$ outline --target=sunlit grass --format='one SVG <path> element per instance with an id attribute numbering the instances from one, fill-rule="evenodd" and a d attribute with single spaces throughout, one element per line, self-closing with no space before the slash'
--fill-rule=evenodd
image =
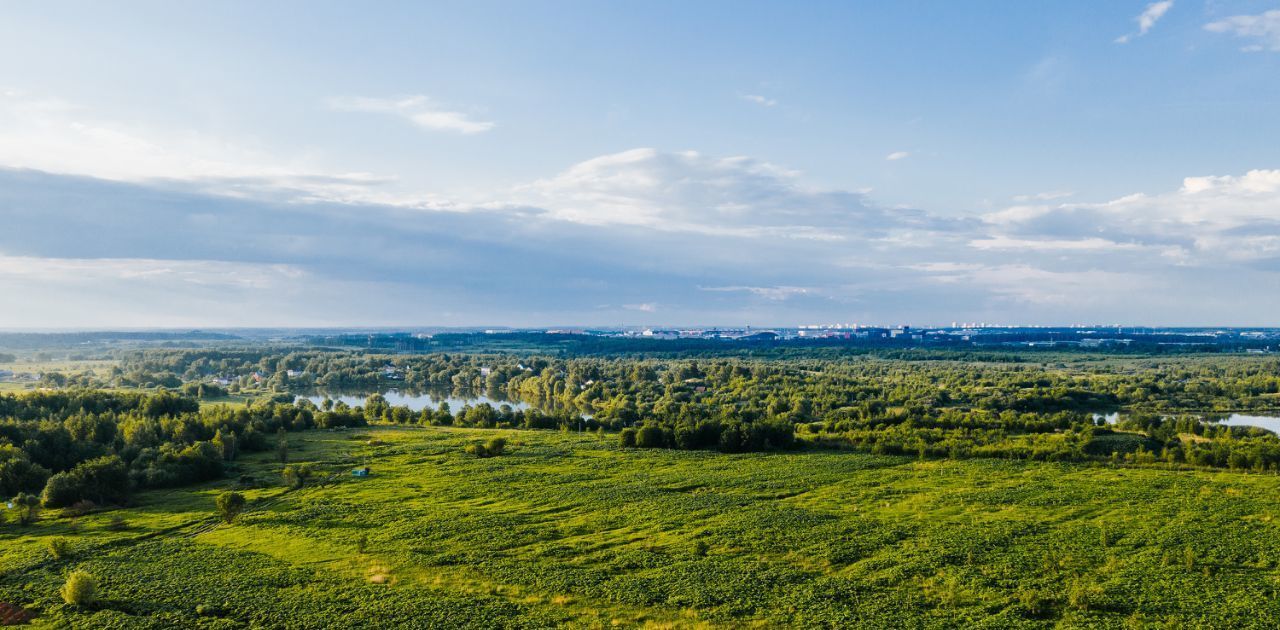
<path id="1" fill-rule="evenodd" d="M 980 460 L 928 461 L 829 451 L 741 454 L 622 450 L 607 436 L 510 430 L 508 455 L 483 460 L 463 454 L 465 443 L 495 436 L 494 431 L 379 427 L 357 431 L 315 431 L 292 436 L 294 461 L 314 461 L 335 482 L 286 493 L 271 453 L 252 454 L 236 465 L 269 486 L 246 491 L 252 506 L 234 526 L 213 523 L 213 497 L 234 481 L 139 494 L 137 506 L 70 519 L 50 514 L 27 530 L 8 524 L 0 541 L 0 598 L 40 609 L 45 623 L 196 625 L 215 622 L 194 612 L 199 604 L 233 609 L 221 621 L 301 627 L 350 626 L 415 618 L 423 625 L 739 626 L 743 624 L 828 626 L 1081 625 L 1142 621 L 1191 625 L 1206 618 L 1230 627 L 1262 626 L 1280 613 L 1275 595 L 1280 578 L 1280 478 L 1269 475 Z M 107 600 L 97 613 L 66 608 L 56 598 L 61 575 L 75 565 L 99 574 Z M 72 560 L 50 562 L 43 544 L 52 536 L 70 537 L 76 550 Z M 371 465 L 371 478 L 352 478 L 350 467 Z M 109 527 L 115 517 L 128 519 L 124 532 Z"/>

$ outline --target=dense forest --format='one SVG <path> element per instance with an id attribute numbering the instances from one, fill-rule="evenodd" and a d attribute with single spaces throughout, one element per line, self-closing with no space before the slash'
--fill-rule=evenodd
<path id="1" fill-rule="evenodd" d="M 1061 460 L 1099 459 L 1272 470 L 1280 464 L 1280 444 L 1272 433 L 1257 428 L 1220 425 L 1212 421 L 1214 413 L 1280 408 L 1280 361 L 1267 356 L 1095 357 L 1000 353 L 985 361 L 968 351 L 888 351 L 834 359 L 822 350 L 811 356 L 752 358 L 561 357 L 541 355 L 440 353 L 420 355 L 311 350 L 230 349 L 226 350 L 150 350 L 134 353 L 109 374 L 80 378 L 80 384 L 119 387 L 166 387 L 208 400 L 236 390 L 287 393 L 377 393 L 389 390 L 475 393 L 533 405 L 525 411 L 482 404 L 468 409 L 412 411 L 394 408 L 375 396 L 361 413 L 374 422 L 537 428 L 571 427 L 621 432 L 620 440 L 643 447 L 743 451 L 788 448 L 798 443 L 924 457 L 1000 457 Z M 1126 411 L 1117 424 L 1102 423 L 1099 413 Z"/>

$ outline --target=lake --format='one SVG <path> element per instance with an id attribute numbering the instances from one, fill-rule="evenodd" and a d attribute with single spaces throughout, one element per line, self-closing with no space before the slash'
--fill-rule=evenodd
<path id="1" fill-rule="evenodd" d="M 396 390 L 390 390 L 385 392 L 380 392 L 390 405 L 400 407 L 407 407 L 414 411 L 419 411 L 427 407 L 438 409 L 442 403 L 448 403 L 451 411 L 455 413 L 466 405 L 474 406 L 485 402 L 497 408 L 505 404 L 517 410 L 529 409 L 530 405 L 524 402 L 494 399 L 483 395 L 456 395 L 437 393 L 402 393 Z M 364 405 L 367 398 L 371 393 L 363 394 L 319 394 L 304 396 L 297 396 L 297 400 L 307 399 L 318 406 L 327 398 L 336 402 L 340 401 L 352 407 Z"/>
<path id="2" fill-rule="evenodd" d="M 1216 414 L 1186 414 L 1190 415 L 1199 415 L 1204 422 L 1231 426 L 1249 426 L 1262 428 L 1280 434 L 1280 417 L 1272 416 L 1231 413 L 1224 416 Z M 1094 419 L 1101 419 L 1110 424 L 1116 423 L 1121 415 L 1118 411 L 1105 414 L 1094 414 Z"/>

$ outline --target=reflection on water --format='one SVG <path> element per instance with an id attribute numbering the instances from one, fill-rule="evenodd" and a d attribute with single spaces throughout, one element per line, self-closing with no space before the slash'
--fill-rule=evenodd
<path id="1" fill-rule="evenodd" d="M 1266 416 L 1233 413 L 1229 414 L 1187 414 L 1191 415 L 1199 415 L 1204 422 L 1231 426 L 1241 426 L 1258 427 L 1280 434 L 1280 417 L 1274 416 Z M 1095 413 L 1094 417 L 1095 421 L 1102 420 L 1109 424 L 1114 424 L 1120 420 L 1121 415 L 1118 411 L 1105 414 Z"/>
<path id="2" fill-rule="evenodd" d="M 414 411 L 420 411 L 424 408 L 440 409 L 442 403 L 448 403 L 450 410 L 456 412 L 466 406 L 473 406 L 483 403 L 487 403 L 496 408 L 506 404 L 517 410 L 529 409 L 530 405 L 523 402 L 498 399 L 483 395 L 465 395 L 434 393 L 403 393 L 396 390 L 391 390 L 384 392 L 380 392 L 391 406 L 407 407 Z M 354 393 L 342 394 L 320 393 L 311 395 L 297 396 L 297 400 L 309 400 L 319 408 L 326 398 L 338 402 L 342 402 L 352 407 L 364 405 L 370 393 Z"/>
<path id="3" fill-rule="evenodd" d="M 1225 419 L 1220 421 L 1221 424 L 1233 426 L 1250 426 L 1259 427 L 1280 434 L 1280 417 L 1268 416 L 1260 416 L 1240 414 L 1232 414 Z"/>

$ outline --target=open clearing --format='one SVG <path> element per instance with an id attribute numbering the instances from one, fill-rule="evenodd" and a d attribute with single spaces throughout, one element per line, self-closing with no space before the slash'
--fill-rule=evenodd
<path id="1" fill-rule="evenodd" d="M 234 526 L 213 520 L 213 497 L 234 481 L 138 494 L 136 506 L 73 518 L 50 510 L 34 526 L 5 525 L 0 540 L 0 600 L 38 611 L 37 625 L 97 627 L 192 627 L 553 626 L 780 626 L 899 627 L 1169 624 L 1214 627 L 1271 627 L 1280 614 L 1279 478 L 1273 475 L 980 460 L 926 461 L 832 451 L 740 454 L 620 449 L 614 437 L 549 432 L 377 427 L 365 430 L 294 434 L 291 461 L 319 461 L 333 480 L 287 493 L 269 452 L 243 457 L 239 471 L 267 482 L 267 488 L 245 491 L 253 504 Z M 102 601 L 93 611 L 64 606 L 56 592 L 70 568 L 84 568 L 100 578 Z M 509 439 L 509 454 L 483 460 L 463 454 L 464 444 L 497 435 Z M 71 539 L 72 557 L 53 561 L 46 548 L 48 537 Z M 357 480 L 347 472 L 359 464 L 372 466 L 372 477 Z"/>

